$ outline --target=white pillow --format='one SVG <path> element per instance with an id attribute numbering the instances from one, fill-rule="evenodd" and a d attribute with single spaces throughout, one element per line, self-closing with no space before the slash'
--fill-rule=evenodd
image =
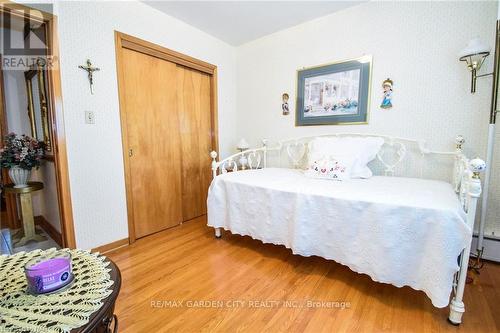
<path id="1" fill-rule="evenodd" d="M 312 161 L 308 168 L 304 173 L 306 177 L 324 179 L 336 180 L 341 181 L 350 179 L 350 176 L 354 162 L 350 157 L 337 159 L 327 156 Z"/>
<path id="2" fill-rule="evenodd" d="M 335 159 L 336 156 L 349 157 L 354 161 L 351 173 L 351 178 L 370 178 L 373 174 L 367 165 L 371 161 L 375 158 L 380 149 L 384 143 L 384 139 L 379 137 L 327 137 L 325 138 L 319 137 L 312 140 L 309 144 L 308 164 L 310 164 L 316 160 L 321 160 L 325 155 Z"/>

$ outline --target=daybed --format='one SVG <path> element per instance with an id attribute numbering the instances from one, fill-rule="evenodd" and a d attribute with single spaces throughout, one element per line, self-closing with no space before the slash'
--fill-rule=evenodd
<path id="1" fill-rule="evenodd" d="M 308 177 L 304 166 L 311 163 L 311 142 L 317 142 L 318 137 L 282 141 L 272 148 L 264 141 L 263 147 L 236 154 L 218 162 L 216 152 L 211 153 L 213 178 L 208 197 L 208 225 L 215 228 L 216 236 L 220 237 L 224 228 L 234 234 L 247 235 L 264 242 L 283 245 L 302 256 L 315 255 L 341 263 L 356 272 L 367 274 L 375 281 L 392 284 L 398 287 L 407 286 L 424 291 L 436 307 L 447 307 L 452 292 L 449 320 L 454 324 L 460 324 L 465 310 L 462 298 L 464 290 L 477 201 L 481 191 L 479 172 L 484 170 L 484 161 L 477 159 L 470 161 L 462 152 L 463 137 L 456 137 L 456 150 L 448 152 L 430 151 L 422 141 L 376 135 L 338 134 L 326 138 L 381 138 L 381 147 L 368 165 L 375 175 L 371 177 L 346 179 L 341 181 Z"/>

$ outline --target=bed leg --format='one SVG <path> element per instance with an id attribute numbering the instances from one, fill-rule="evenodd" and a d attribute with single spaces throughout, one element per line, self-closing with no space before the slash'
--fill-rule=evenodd
<path id="1" fill-rule="evenodd" d="M 463 302 L 462 301 L 458 301 L 454 298 L 453 298 L 450 304 L 450 313 L 448 319 L 449 322 L 453 325 L 457 326 L 461 324 L 462 320 L 463 313 L 465 312 L 465 307 Z"/>
<path id="2" fill-rule="evenodd" d="M 463 251 L 460 260 L 460 268 L 458 272 L 458 279 L 456 287 L 454 296 L 450 303 L 450 313 L 448 319 L 449 322 L 454 325 L 459 325 L 462 321 L 462 317 L 465 311 L 465 306 L 463 302 L 463 296 L 467 277 L 469 257 L 471 245 L 469 244 Z"/>
<path id="3" fill-rule="evenodd" d="M 215 228 L 215 237 L 217 238 L 221 238 L 222 236 L 222 229 L 220 228 Z"/>

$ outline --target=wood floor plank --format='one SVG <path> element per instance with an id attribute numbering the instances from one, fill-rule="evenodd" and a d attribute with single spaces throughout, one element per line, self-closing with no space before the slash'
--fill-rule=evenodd
<path id="1" fill-rule="evenodd" d="M 120 322 L 120 332 L 130 333 L 155 332 L 365 332 L 500 332 L 500 265 L 487 263 L 472 285 L 467 285 L 465 295 L 466 311 L 463 324 L 457 328 L 446 321 L 448 310 L 434 308 L 424 293 L 407 287 L 400 288 L 372 281 L 368 276 L 355 273 L 345 266 L 317 257 L 303 257 L 295 255 L 288 249 L 226 232 L 222 239 L 215 239 L 203 216 L 174 228 L 140 239 L 132 245 L 106 254 L 118 265 L 122 273 L 122 288 L 115 310 Z M 323 303 L 310 302 L 347 302 L 349 307 L 328 307 Z"/>

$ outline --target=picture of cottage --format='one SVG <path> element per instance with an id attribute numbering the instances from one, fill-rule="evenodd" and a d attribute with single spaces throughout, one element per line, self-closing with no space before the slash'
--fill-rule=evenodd
<path id="1" fill-rule="evenodd" d="M 359 88 L 360 78 L 360 69 L 346 71 L 333 73 L 312 77 L 305 78 L 304 93 L 304 117 L 311 117 L 341 115 L 352 115 L 358 113 Z"/>

